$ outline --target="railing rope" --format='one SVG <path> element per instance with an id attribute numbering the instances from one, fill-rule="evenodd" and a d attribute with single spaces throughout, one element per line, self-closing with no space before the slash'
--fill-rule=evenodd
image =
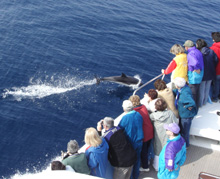
<path id="1" fill-rule="evenodd" d="M 152 79 L 141 86 L 133 92 L 133 95 L 135 95 L 137 91 L 138 91 L 150 83 L 163 75 L 162 79 L 162 81 L 165 75 L 163 74 L 161 74 L 157 76 Z"/>

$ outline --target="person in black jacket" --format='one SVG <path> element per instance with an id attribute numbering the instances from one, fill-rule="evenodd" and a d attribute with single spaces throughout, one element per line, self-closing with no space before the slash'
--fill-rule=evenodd
<path id="1" fill-rule="evenodd" d="M 213 50 L 210 49 L 204 39 L 198 39 L 196 42 L 196 46 L 201 52 L 203 56 L 204 66 L 204 73 L 202 81 L 200 84 L 199 94 L 200 98 L 199 105 L 198 107 L 201 107 L 207 103 L 209 95 L 211 84 L 212 81 L 215 80 L 216 76 L 216 68 L 218 61 L 217 55 L 215 54 Z"/>
<path id="2" fill-rule="evenodd" d="M 133 166 L 136 161 L 137 158 L 136 153 L 129 141 L 127 140 L 125 135 L 123 131 L 119 126 L 115 127 L 114 124 L 114 119 L 110 117 L 105 117 L 104 119 L 100 120 L 97 124 L 97 130 L 101 136 L 102 130 L 102 125 L 104 129 L 104 131 L 102 137 L 104 137 L 108 143 L 109 145 L 109 151 L 108 158 L 111 164 L 114 168 L 114 172 L 113 177 L 115 179 L 126 179 L 130 178 Z"/>

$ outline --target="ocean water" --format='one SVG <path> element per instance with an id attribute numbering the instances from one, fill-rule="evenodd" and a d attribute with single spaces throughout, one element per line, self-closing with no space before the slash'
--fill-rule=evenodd
<path id="1" fill-rule="evenodd" d="M 50 162 L 59 156 L 61 149 L 65 151 L 67 142 L 71 139 L 76 139 L 82 147 L 84 143 L 84 130 L 88 127 L 96 127 L 97 121 L 107 116 L 115 118 L 122 113 L 121 103 L 132 95 L 135 88 L 106 82 L 96 85 L 94 74 L 100 77 L 111 76 L 117 76 L 124 73 L 130 76 L 137 76 L 145 82 L 160 74 L 161 69 L 166 67 L 173 57 L 169 52 L 171 46 L 176 43 L 182 44 L 188 39 L 195 41 L 199 38 L 204 38 L 210 47 L 212 43 L 211 32 L 220 30 L 218 0 L 191 1 L 187 0 L 173 1 L 169 0 L 165 1 L 141 0 L 137 1 L 125 0 L 114 0 L 110 1 L 96 0 L 58 0 L 54 1 L 48 0 L 29 1 L 25 0 L 0 0 L 0 154 L 1 158 L 0 167 L 0 178 L 9 178 L 14 176 L 32 174 L 48 168 Z M 142 98 L 144 92 L 153 87 L 152 84 L 137 93 Z M 170 76 L 166 76 L 164 81 L 169 81 Z"/>

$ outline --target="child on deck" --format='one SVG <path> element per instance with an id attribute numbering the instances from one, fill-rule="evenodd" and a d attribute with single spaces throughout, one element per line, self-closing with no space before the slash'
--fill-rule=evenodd
<path id="1" fill-rule="evenodd" d="M 159 179 L 174 179 L 178 177 L 180 168 L 184 163 L 186 158 L 186 146 L 185 141 L 181 136 L 179 133 L 180 129 L 178 125 L 176 123 L 173 123 L 169 124 L 164 124 L 164 128 L 166 129 L 166 134 L 167 134 L 169 138 L 166 145 L 163 148 L 160 154 L 159 159 L 159 170 L 157 175 Z"/>

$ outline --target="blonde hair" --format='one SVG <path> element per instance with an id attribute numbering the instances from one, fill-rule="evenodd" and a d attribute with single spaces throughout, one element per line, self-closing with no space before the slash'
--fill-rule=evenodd
<path id="1" fill-rule="evenodd" d="M 92 147 L 96 147 L 100 145 L 102 142 L 102 140 L 95 128 L 91 127 L 89 128 L 87 128 L 85 132 L 85 135 L 84 140 L 86 144 L 92 146 Z"/>
<path id="2" fill-rule="evenodd" d="M 171 47 L 170 52 L 171 53 L 175 55 L 180 54 L 185 52 L 184 48 L 179 44 L 175 44 Z"/>
<path id="3" fill-rule="evenodd" d="M 131 101 L 134 107 L 140 105 L 140 97 L 137 95 L 132 95 L 134 96 L 130 96 L 129 100 Z"/>

